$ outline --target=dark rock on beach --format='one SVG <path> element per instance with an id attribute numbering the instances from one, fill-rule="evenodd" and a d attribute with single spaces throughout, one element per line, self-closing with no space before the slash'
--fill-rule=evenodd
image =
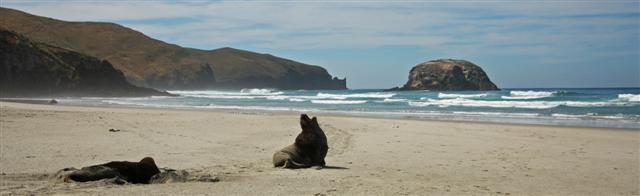
<path id="1" fill-rule="evenodd" d="M 439 59 L 421 63 L 412 68 L 409 74 L 408 81 L 404 86 L 390 89 L 386 91 L 403 90 L 434 90 L 438 91 L 459 90 L 499 90 L 497 86 L 492 82 L 482 68 L 475 64 L 465 60 L 447 59 Z"/>

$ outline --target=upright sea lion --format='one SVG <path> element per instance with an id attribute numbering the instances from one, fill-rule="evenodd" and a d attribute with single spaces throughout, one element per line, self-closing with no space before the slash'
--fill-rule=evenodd
<path id="1" fill-rule="evenodd" d="M 300 118 L 300 123 L 302 130 L 296 138 L 294 144 L 288 146 L 277 152 L 273 156 L 273 161 L 274 167 L 295 168 L 305 168 L 315 166 L 323 167 L 325 164 L 324 158 L 325 158 L 328 150 L 327 139 L 323 131 L 319 126 L 316 117 L 310 119 L 306 114 L 302 114 Z"/>
<path id="2" fill-rule="evenodd" d="M 151 157 L 146 157 L 138 162 L 118 161 L 114 161 L 99 165 L 88 166 L 69 174 L 66 178 L 74 181 L 81 182 L 94 181 L 98 180 L 118 177 L 130 183 L 148 183 L 152 176 L 153 176 L 161 172 L 160 171 Z"/>

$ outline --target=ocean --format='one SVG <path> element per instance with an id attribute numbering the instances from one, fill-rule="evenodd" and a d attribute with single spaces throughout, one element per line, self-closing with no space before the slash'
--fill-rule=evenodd
<path id="1" fill-rule="evenodd" d="M 423 119 L 531 124 L 621 128 L 640 128 L 640 88 L 593 88 L 591 89 L 505 89 L 498 91 L 450 91 L 446 92 L 426 91 L 407 91 L 385 92 L 381 89 L 341 90 L 293 90 L 289 91 L 270 89 L 245 89 L 238 91 L 220 91 L 210 90 L 188 91 L 168 91 L 180 95 L 176 97 L 157 96 L 138 98 L 101 98 L 97 97 L 81 98 L 59 98 L 60 104 L 77 105 L 149 107 L 170 108 L 219 109 L 290 111 L 313 113 L 334 113 L 359 116 L 391 117 Z"/>

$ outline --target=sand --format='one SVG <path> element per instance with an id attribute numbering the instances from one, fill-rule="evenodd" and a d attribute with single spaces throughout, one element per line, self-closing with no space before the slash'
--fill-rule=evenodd
<path id="1" fill-rule="evenodd" d="M 636 130 L 500 124 L 350 117 L 310 113 L 317 116 L 328 138 L 330 149 L 326 159 L 329 168 L 291 170 L 272 167 L 271 159 L 274 152 L 293 142 L 300 129 L 297 113 L 279 113 L 256 111 L 228 111 L 83 107 L 0 102 L 0 194 L 152 195 L 471 195 L 638 195 L 640 187 L 640 131 Z M 195 182 L 139 185 L 135 184 L 115 185 L 104 183 L 61 183 L 50 179 L 55 172 L 66 167 L 80 167 L 116 160 L 136 161 L 146 156 L 152 156 L 160 166 L 219 177 L 220 182 Z M 108 132 L 118 128 L 120 132 Z"/>

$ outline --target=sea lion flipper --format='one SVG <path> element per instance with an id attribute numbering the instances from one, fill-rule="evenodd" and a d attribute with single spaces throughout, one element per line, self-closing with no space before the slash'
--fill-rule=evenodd
<path id="1" fill-rule="evenodd" d="M 302 163 L 299 163 L 297 162 L 292 159 L 287 159 L 284 164 L 283 168 L 289 168 L 293 169 L 298 168 L 305 168 L 310 166 L 310 165 Z"/>

